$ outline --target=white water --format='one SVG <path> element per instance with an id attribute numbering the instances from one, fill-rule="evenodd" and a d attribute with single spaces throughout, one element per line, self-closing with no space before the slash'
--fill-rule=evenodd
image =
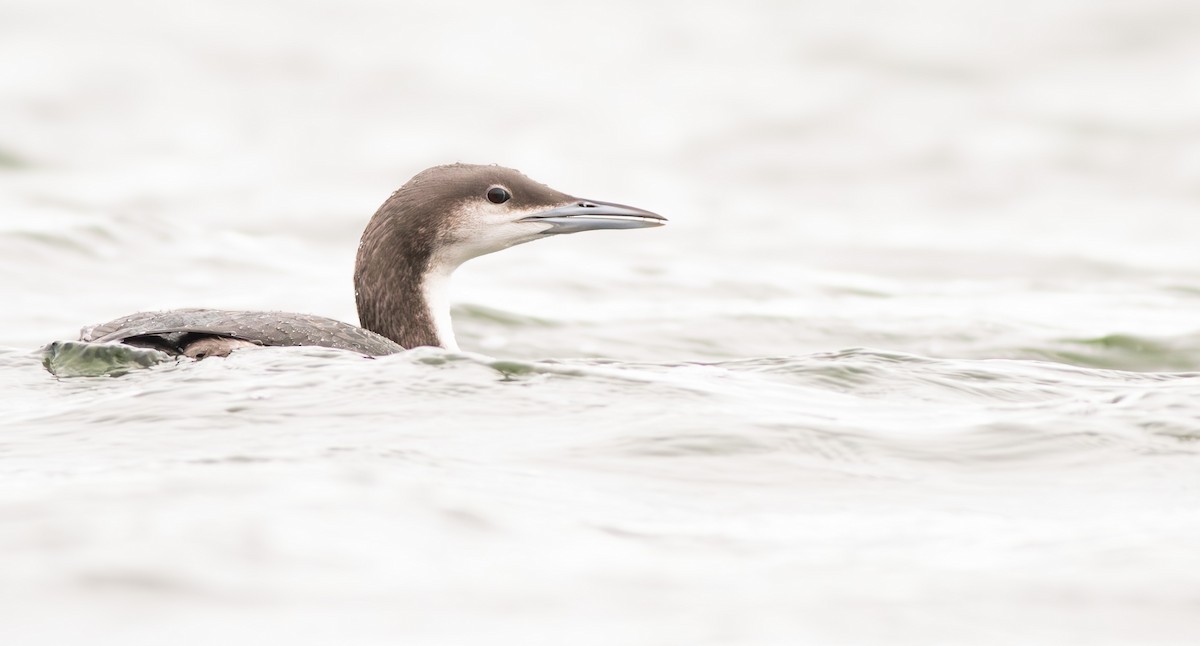
<path id="1" fill-rule="evenodd" d="M 3 1 L 0 8 L 0 232 L 0 639 L 5 643 L 559 644 L 1194 643 L 1200 638 L 1200 353 L 1200 10 L 1191 2 L 751 2 L 734 5 L 647 3 L 207 3 L 194 9 L 123 0 L 108 3 Z M 458 160 L 509 165 L 566 192 L 650 208 L 672 219 L 665 229 L 563 236 L 467 263 L 455 277 L 455 326 L 463 355 L 424 349 L 375 361 L 326 350 L 265 349 L 108 378 L 55 380 L 38 365 L 37 346 L 131 311 L 189 306 L 293 310 L 355 320 L 350 274 L 358 232 L 387 193 L 425 166 Z"/>

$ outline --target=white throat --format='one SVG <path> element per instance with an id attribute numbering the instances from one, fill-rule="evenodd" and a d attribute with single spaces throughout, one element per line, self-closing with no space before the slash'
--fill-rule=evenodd
<path id="1" fill-rule="evenodd" d="M 451 322 L 449 291 L 450 277 L 454 268 L 447 269 L 443 267 L 429 272 L 423 277 L 422 288 L 426 304 L 439 341 L 446 350 L 459 351 Z"/>

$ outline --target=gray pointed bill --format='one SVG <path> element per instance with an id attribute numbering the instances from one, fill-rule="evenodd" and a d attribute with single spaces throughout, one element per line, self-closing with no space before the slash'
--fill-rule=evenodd
<path id="1" fill-rule="evenodd" d="M 522 218 L 521 221 L 545 223 L 553 225 L 542 234 L 563 234 L 602 229 L 630 229 L 663 226 L 667 221 L 665 217 L 639 208 L 599 201 L 581 199 L 571 204 L 547 210 Z"/>

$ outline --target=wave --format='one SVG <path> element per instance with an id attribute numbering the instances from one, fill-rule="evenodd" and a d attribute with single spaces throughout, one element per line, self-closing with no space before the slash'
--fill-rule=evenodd
<path id="1" fill-rule="evenodd" d="M 595 359 L 514 360 L 425 348 L 371 360 L 346 352 L 313 348 L 265 348 L 238 352 L 228 358 L 164 363 L 120 377 L 55 380 L 44 373 L 36 380 L 35 356 L 15 351 L 0 355 L 5 373 L 19 367 L 27 373 L 12 390 L 25 392 L 26 409 L 10 414 L 6 424 L 93 425 L 122 428 L 161 425 L 200 429 L 235 423 L 279 428 L 334 427 L 352 435 L 366 429 L 402 429 L 406 432 L 487 435 L 490 444 L 504 437 L 518 445 L 532 441 L 556 443 L 574 459 L 656 461 L 666 458 L 703 459 L 721 456 L 794 463 L 798 467 L 880 477 L 901 477 L 915 463 L 961 469 L 1036 463 L 1091 464 L 1113 455 L 1193 453 L 1200 448 L 1200 373 L 1149 373 L 1082 367 L 1046 361 L 946 359 L 860 348 L 787 357 L 765 357 L 716 362 L 631 362 Z"/>

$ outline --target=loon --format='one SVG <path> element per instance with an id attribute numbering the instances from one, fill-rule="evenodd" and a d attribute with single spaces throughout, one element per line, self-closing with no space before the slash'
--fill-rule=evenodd
<path id="1" fill-rule="evenodd" d="M 196 359 L 227 355 L 238 348 L 256 346 L 319 346 L 356 352 L 368 356 L 382 356 L 421 346 L 437 346 L 458 351 L 451 324 L 447 288 L 451 273 L 469 259 L 549 236 L 601 229 L 629 229 L 661 226 L 665 217 L 639 208 L 571 196 L 534 181 L 515 170 L 495 165 L 452 164 L 432 167 L 414 176 L 384 202 L 367 224 L 358 248 L 354 273 L 355 295 L 361 327 L 319 316 L 281 312 L 186 309 L 137 313 L 81 330 L 80 341 L 91 343 L 118 343 Z"/>

